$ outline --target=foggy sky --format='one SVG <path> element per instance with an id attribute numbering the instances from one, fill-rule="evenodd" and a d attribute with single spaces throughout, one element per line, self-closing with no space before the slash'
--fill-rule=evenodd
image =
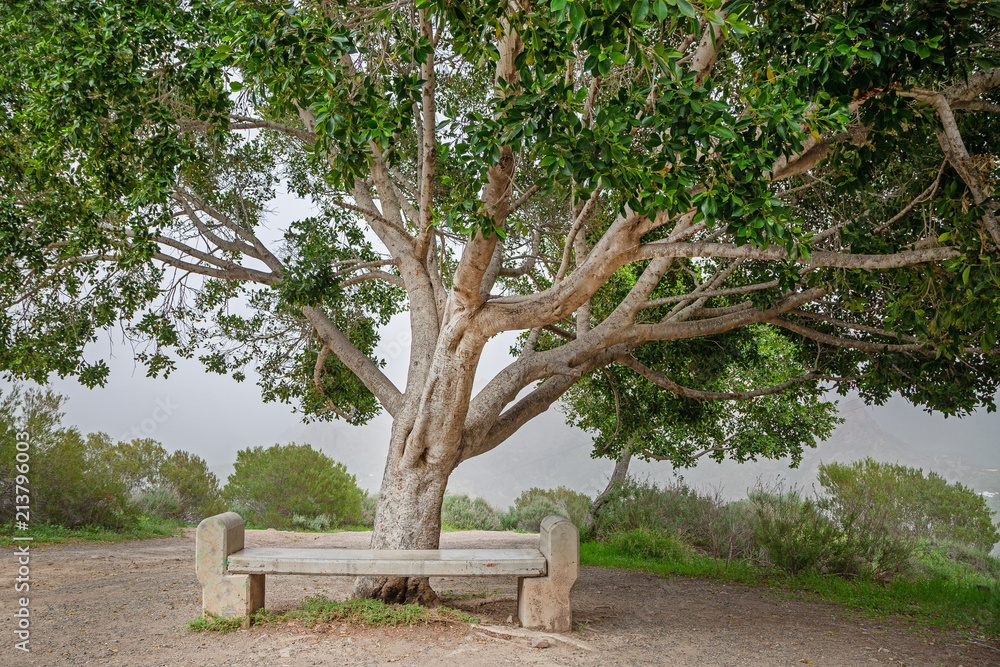
<path id="1" fill-rule="evenodd" d="M 385 413 L 364 426 L 354 427 L 341 422 L 306 425 L 290 405 L 262 403 L 258 387 L 250 380 L 238 383 L 229 377 L 205 372 L 198 361 L 182 361 L 168 379 L 151 379 L 133 362 L 130 348 L 117 345 L 114 358 L 104 355 L 112 369 L 107 387 L 90 390 L 72 380 L 55 380 L 51 387 L 67 396 L 65 423 L 86 432 L 104 431 L 117 440 L 149 437 L 160 441 L 168 451 L 183 449 L 202 456 L 224 484 L 239 449 L 291 442 L 315 444 L 336 459 L 339 447 L 364 448 L 364 465 L 350 470 L 364 489 L 377 490 L 386 456 L 391 419 Z M 609 461 L 590 460 L 591 435 L 566 425 L 556 406 L 527 424 L 511 439 L 531 443 L 531 455 L 511 460 L 502 445 L 492 452 L 462 464 L 452 477 L 451 486 L 456 492 L 476 493 L 465 478 L 478 477 L 485 469 L 495 475 L 509 477 L 511 486 L 541 466 L 565 469 L 568 478 L 560 482 L 592 495 L 602 489 L 613 466 Z M 882 430 L 921 450 L 946 453 L 960 442 L 964 453 L 970 451 L 969 443 L 980 443 L 971 450 L 981 454 L 978 466 L 1000 467 L 1000 418 L 983 410 L 963 420 L 928 414 L 897 397 L 883 406 L 869 408 Z M 402 389 L 408 358 L 406 315 L 399 315 L 385 329 L 377 353 L 389 361 L 385 374 Z M 491 341 L 484 352 L 477 377 L 477 389 L 512 359 L 507 352 L 515 336 L 507 333 Z M 634 465 L 632 471 L 661 478 L 671 473 L 668 464 Z M 513 487 L 507 495 L 488 499 L 503 506 L 522 489 Z M 714 462 L 706 461 L 699 468 L 715 466 Z"/>

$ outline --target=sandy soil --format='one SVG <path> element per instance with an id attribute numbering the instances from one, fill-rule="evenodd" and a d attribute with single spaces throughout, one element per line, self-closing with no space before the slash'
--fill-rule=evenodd
<path id="1" fill-rule="evenodd" d="M 250 665 L 379 665 L 389 663 L 420 665 L 724 665 L 781 666 L 807 664 L 831 666 L 884 665 L 1000 665 L 1000 648 L 982 640 L 913 625 L 904 620 L 881 621 L 837 607 L 763 589 L 678 577 L 668 578 L 585 566 L 573 594 L 575 632 L 570 636 L 583 641 L 590 650 L 561 643 L 534 649 L 528 639 L 494 637 L 465 625 L 436 623 L 411 627 L 374 629 L 336 624 L 308 628 L 301 625 L 261 626 L 226 635 L 191 632 L 185 624 L 200 614 L 200 589 L 194 571 L 194 531 L 180 537 L 114 544 L 84 543 L 33 547 L 31 565 L 31 654 L 14 650 L 15 560 L 12 547 L 3 559 L 3 623 L 0 665 L 190 665 L 200 667 Z M 452 605 L 483 616 L 485 624 L 514 625 L 516 581 L 512 578 L 432 579 L 432 584 Z M 272 576 L 267 581 L 267 607 L 278 610 L 296 606 L 304 596 L 323 593 L 344 599 L 352 580 L 336 577 Z M 368 533 L 318 535 L 248 530 L 247 546 L 272 545 L 366 547 Z M 442 547 L 537 546 L 537 536 L 505 533 L 469 532 L 443 534 Z"/>

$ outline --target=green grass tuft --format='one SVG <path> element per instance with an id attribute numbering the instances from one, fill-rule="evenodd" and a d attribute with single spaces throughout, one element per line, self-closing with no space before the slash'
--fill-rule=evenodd
<path id="1" fill-rule="evenodd" d="M 708 578 L 807 593 L 822 599 L 883 618 L 890 615 L 910 618 L 946 629 L 964 629 L 993 638 L 1000 638 L 1000 587 L 995 576 L 988 574 L 1000 566 L 996 560 L 988 557 L 963 569 L 956 561 L 927 556 L 928 568 L 936 566 L 940 571 L 929 576 L 900 577 L 886 582 L 863 578 L 851 579 L 802 571 L 795 575 L 783 574 L 750 562 L 731 563 L 694 552 L 684 559 L 636 556 L 636 550 L 611 543 L 585 542 L 580 545 L 581 564 L 605 567 L 618 567 L 661 574 Z M 640 548 L 649 546 L 640 542 Z"/>
<path id="2" fill-rule="evenodd" d="M 6 526 L 0 539 L 0 545 L 8 546 L 14 543 L 12 536 L 31 537 L 35 544 L 43 543 L 50 544 L 84 541 L 103 541 L 116 542 L 176 536 L 180 534 L 182 529 L 190 525 L 177 520 L 144 516 L 140 516 L 136 523 L 128 528 L 117 530 L 91 526 L 72 528 L 44 523 L 32 523 L 29 531 L 14 531 L 11 525 Z"/>
<path id="3" fill-rule="evenodd" d="M 277 624 L 294 619 L 311 628 L 318 623 L 340 622 L 373 627 L 412 625 L 419 623 L 440 622 L 479 623 L 481 618 L 456 609 L 441 607 L 429 609 L 417 604 L 394 605 L 371 599 L 354 599 L 340 602 L 321 596 L 305 598 L 301 608 L 278 613 L 263 609 L 257 611 L 253 617 L 254 624 Z M 227 633 L 238 629 L 245 624 L 245 617 L 222 618 L 211 613 L 188 622 L 188 627 L 194 631 L 208 631 Z"/>
<path id="4" fill-rule="evenodd" d="M 224 634 L 232 632 L 241 628 L 245 624 L 246 618 L 242 616 L 228 618 L 224 618 L 211 613 L 206 614 L 188 622 L 187 626 L 191 630 L 197 632 L 209 631 Z"/>

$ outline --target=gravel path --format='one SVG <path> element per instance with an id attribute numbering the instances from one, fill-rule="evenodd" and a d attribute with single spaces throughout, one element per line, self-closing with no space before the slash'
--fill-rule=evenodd
<path id="1" fill-rule="evenodd" d="M 78 543 L 31 548 L 31 654 L 14 649 L 16 556 L 12 547 L 4 559 L 3 636 L 0 665 L 242 666 L 247 665 L 379 665 L 383 664 L 489 666 L 508 664 L 545 665 L 651 665 L 776 666 L 941 665 L 975 667 L 1000 664 L 1000 651 L 989 643 L 896 620 L 881 621 L 840 608 L 765 589 L 679 577 L 670 578 L 585 566 L 573 594 L 574 618 L 578 630 L 571 636 L 586 643 L 591 651 L 559 642 L 547 648 L 532 648 L 528 639 L 496 637 L 464 625 L 435 623 L 412 627 L 371 629 L 340 624 L 263 626 L 224 635 L 190 632 L 185 624 L 200 613 L 200 589 L 194 571 L 194 530 L 181 537 L 119 543 Z M 433 578 L 432 585 L 453 605 L 484 616 L 484 622 L 505 626 L 516 613 L 514 578 Z M 267 608 L 280 610 L 296 606 L 305 596 L 323 593 L 341 599 L 347 597 L 352 580 L 338 577 L 276 576 L 267 579 Z M 316 546 L 367 547 L 368 533 L 310 534 L 271 531 L 247 531 L 247 546 Z M 509 533 L 467 532 L 443 534 L 441 546 L 526 548 L 537 544 L 537 536 Z"/>

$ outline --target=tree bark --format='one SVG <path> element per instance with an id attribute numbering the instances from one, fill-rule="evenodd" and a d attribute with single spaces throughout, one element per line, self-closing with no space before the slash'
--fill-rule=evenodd
<path id="1" fill-rule="evenodd" d="M 620 456 L 617 461 L 611 477 L 604 491 L 596 497 L 587 514 L 584 521 L 586 527 L 591 530 L 595 527 L 599 518 L 600 512 L 607 499 L 608 495 L 615 486 L 627 478 L 629 468 L 632 455 L 632 447 L 635 441 L 634 437 L 624 448 Z"/>
<path id="2" fill-rule="evenodd" d="M 426 372 L 408 382 L 405 406 L 394 418 L 389 451 L 377 506 L 371 549 L 438 549 L 441 529 L 441 508 L 449 476 L 461 460 L 463 429 L 469 406 L 475 372 L 485 339 L 469 330 L 467 318 L 459 311 L 443 326 L 441 335 Z M 357 579 L 353 596 L 372 598 L 394 603 L 436 604 L 438 599 L 425 577 L 367 577 Z"/>
<path id="3" fill-rule="evenodd" d="M 380 491 L 370 547 L 374 549 L 438 549 L 441 526 L 441 507 L 449 475 L 454 466 L 430 465 L 424 456 L 410 463 L 399 445 L 408 430 L 397 421 L 393 428 L 392 441 Z M 375 598 L 388 603 L 433 605 L 438 603 L 437 596 L 430 586 L 427 578 L 413 577 L 362 577 L 355 582 L 353 597 Z"/>

